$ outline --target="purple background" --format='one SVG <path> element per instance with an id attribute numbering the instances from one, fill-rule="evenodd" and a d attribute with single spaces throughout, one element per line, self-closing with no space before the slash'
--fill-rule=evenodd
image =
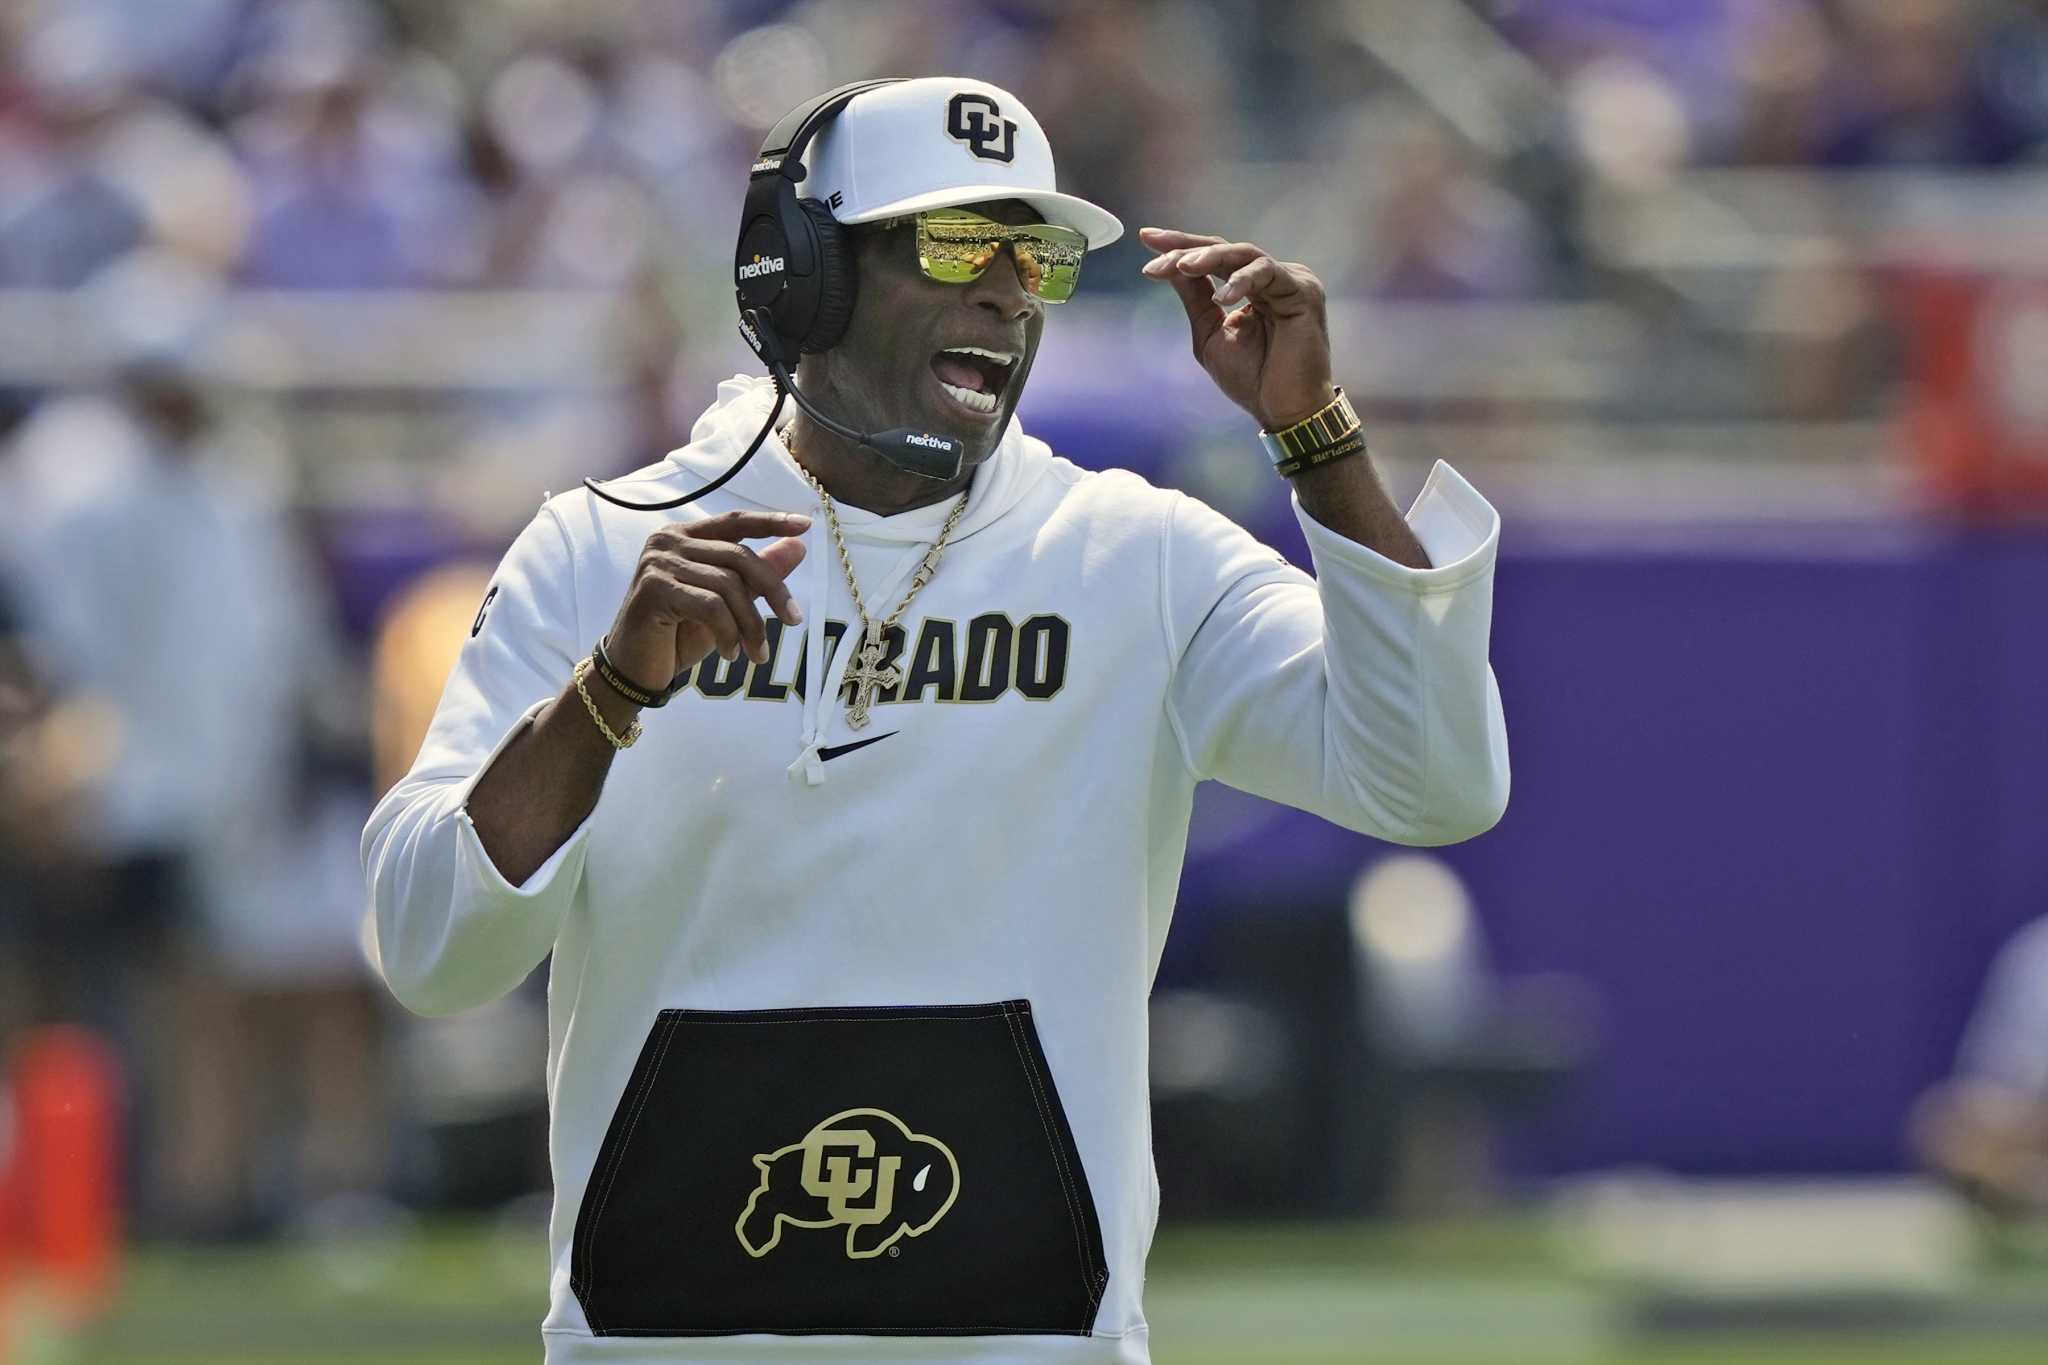
<path id="1" fill-rule="evenodd" d="M 2048 536 L 1917 527 L 1705 529 L 1647 544 L 1519 526 L 1503 545 L 1492 650 L 1508 716 L 1515 774 L 1512 804 L 1499 827 L 1442 854 L 1469 880 L 1493 960 L 1502 973 L 1565 972 L 1588 984 L 1597 1003 L 1600 1049 L 1588 1075 L 1542 1116 L 1511 1120 L 1520 1165 L 1541 1172 L 1648 1163 L 1696 1173 L 1885 1171 L 1905 1164 L 1902 1128 L 1912 1098 L 1947 1069 L 1986 965 L 2006 935 L 2048 905 Z M 1244 905 L 1338 906 L 1353 874 L 1383 846 L 1294 812 L 1276 813 L 1250 838 L 1191 856 L 1163 982 L 1198 971 L 1205 922 Z"/>

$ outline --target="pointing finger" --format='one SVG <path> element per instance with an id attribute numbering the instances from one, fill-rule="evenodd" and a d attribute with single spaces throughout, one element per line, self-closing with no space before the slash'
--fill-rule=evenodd
<path id="1" fill-rule="evenodd" d="M 799 535 L 811 525 L 811 517 L 796 513 L 758 512 L 736 510 L 706 517 L 694 522 L 676 524 L 676 529 L 688 536 L 700 539 L 735 540 L 768 536 Z"/>
<path id="2" fill-rule="evenodd" d="M 1231 273 L 1268 254 L 1255 244 L 1244 242 L 1231 243 L 1218 243 L 1196 247 L 1177 254 L 1176 268 L 1185 273 L 1202 275 Z"/>
<path id="3" fill-rule="evenodd" d="M 1225 240 L 1221 237 L 1188 233 L 1181 230 L 1148 226 L 1140 229 L 1139 236 L 1142 243 L 1156 251 L 1160 251 L 1216 244 Z"/>

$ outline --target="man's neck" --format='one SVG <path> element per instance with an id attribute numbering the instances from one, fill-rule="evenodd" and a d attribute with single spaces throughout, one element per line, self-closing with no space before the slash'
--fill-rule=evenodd
<path id="1" fill-rule="evenodd" d="M 835 501 L 886 516 L 947 500 L 966 489 L 973 476 L 972 468 L 964 468 L 954 479 L 939 481 L 898 469 L 877 452 L 817 426 L 800 412 L 792 427 L 791 451 L 800 464 L 812 473 Z"/>

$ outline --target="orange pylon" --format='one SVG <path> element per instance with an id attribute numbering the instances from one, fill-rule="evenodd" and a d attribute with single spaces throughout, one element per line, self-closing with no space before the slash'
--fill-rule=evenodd
<path id="1" fill-rule="evenodd" d="M 16 1261 L 62 1316 L 75 1322 L 91 1318 L 111 1307 L 120 1262 L 121 1234 L 119 1183 L 120 1069 L 108 1045 L 84 1029 L 59 1025 L 31 1032 L 18 1051 L 13 1068 L 15 1131 L 14 1190 Z"/>

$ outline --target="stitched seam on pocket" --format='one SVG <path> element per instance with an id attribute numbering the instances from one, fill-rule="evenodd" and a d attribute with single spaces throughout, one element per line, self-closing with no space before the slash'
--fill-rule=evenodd
<path id="1" fill-rule="evenodd" d="M 1017 1011 L 1005 1010 L 1012 1041 L 1031 1091 L 1065 1196 L 1085 1293 L 1090 1301 L 1091 1315 L 1099 1305 L 1099 1292 L 1095 1283 L 1077 1196 L 1059 1137 L 1051 1121 L 1047 1101 L 1024 1038 Z"/>
<path id="2" fill-rule="evenodd" d="M 971 1013 L 930 1014 L 906 1012 L 902 1013 L 874 1014 L 864 1012 L 840 1014 L 807 1012 L 803 1014 L 778 1017 L 772 1014 L 746 1018 L 709 1018 L 682 1012 L 663 1011 L 665 1015 L 674 1015 L 674 1022 L 686 1021 L 695 1026 L 745 1026 L 769 1024 L 845 1022 L 856 1020 L 863 1022 L 941 1022 L 1011 1016 L 1015 1011 L 1005 1006 Z"/>
<path id="3" fill-rule="evenodd" d="M 633 1112 L 621 1141 L 613 1156 L 592 1222 L 591 1244 L 587 1253 L 588 1279 L 594 1298 L 597 1273 L 595 1257 L 599 1229 L 613 1188 L 617 1171 L 622 1163 L 662 1068 L 676 1031 L 674 1019 L 663 1019 L 664 1030 L 660 1045 L 639 1094 L 633 1097 Z M 586 1318 L 595 1330 L 601 1332 L 605 1330 L 600 1323 L 591 1318 L 590 1307 L 586 1301 L 583 1305 Z"/>
<path id="4" fill-rule="evenodd" d="M 981 1016 L 991 1012 L 1028 1006 L 1029 1000 L 1020 996 L 1009 999 L 938 1005 L 912 1003 L 867 1005 L 793 1006 L 722 1010 L 686 1006 L 666 1007 L 659 1012 L 666 1016 L 705 1018 L 716 1016 L 739 1020 L 786 1016 L 796 1018 L 836 1015 L 851 1016 L 882 1014 L 912 1015 L 924 1018 L 942 1018 L 959 1015 Z"/>
<path id="5" fill-rule="evenodd" d="M 631 1328 L 609 1332 L 605 1335 L 624 1337 L 712 1337 L 751 1334 L 778 1336 L 841 1335 L 857 1337 L 923 1336 L 1027 1336 L 1058 1335 L 1087 1337 L 1095 1335 L 1091 1330 L 1034 1327 L 974 1326 L 951 1328 L 904 1327 L 900 1328 L 852 1328 L 844 1326 L 819 1327 L 742 1327 L 707 1329 Z"/>

